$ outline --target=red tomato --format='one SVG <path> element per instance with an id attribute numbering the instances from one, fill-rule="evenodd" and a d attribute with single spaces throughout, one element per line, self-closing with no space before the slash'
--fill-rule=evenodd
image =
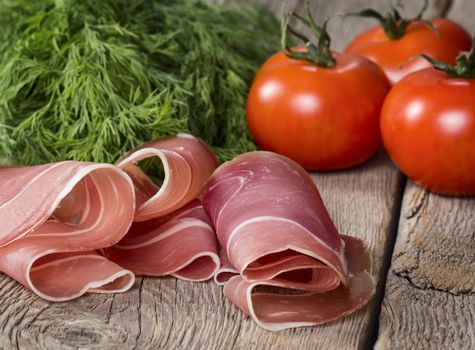
<path id="1" fill-rule="evenodd" d="M 381 115 L 381 127 L 384 144 L 392 159 L 408 177 L 432 191 L 450 195 L 475 195 L 475 79 L 452 78 L 443 72 L 430 68 L 410 75 L 394 86 L 386 98 Z"/>
<path id="2" fill-rule="evenodd" d="M 307 169 L 314 170 L 332 170 L 350 167 L 365 161 L 375 154 L 380 147 L 381 143 L 379 124 L 380 110 L 389 87 L 389 83 L 382 70 L 368 59 L 350 54 L 334 54 L 336 65 L 330 68 L 320 68 L 306 61 L 288 58 L 282 51 L 270 58 L 259 70 L 251 87 L 247 102 L 247 118 L 249 129 L 256 143 L 264 149 L 280 153 L 293 159 Z"/>
<path id="3" fill-rule="evenodd" d="M 419 21 L 412 22 L 408 27 L 403 37 L 396 40 L 389 40 L 381 26 L 374 27 L 359 35 L 346 47 L 345 52 L 358 54 L 369 58 L 383 69 L 391 83 L 394 84 L 407 75 L 418 70 L 431 67 L 430 63 L 420 57 L 410 61 L 416 54 L 424 53 L 433 58 L 451 65 L 455 64 L 455 60 L 460 51 L 470 50 L 472 40 L 469 34 L 460 26 L 452 21 L 445 19 L 433 19 L 431 21 L 438 34 L 433 31 L 425 24 Z"/>

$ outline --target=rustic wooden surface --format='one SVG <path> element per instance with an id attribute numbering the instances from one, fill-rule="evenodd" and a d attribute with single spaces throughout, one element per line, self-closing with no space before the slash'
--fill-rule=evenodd
<path id="1" fill-rule="evenodd" d="M 475 200 L 447 198 L 428 193 L 412 182 L 408 182 L 404 196 L 398 234 L 382 307 L 379 335 L 375 349 L 405 349 L 413 347 L 421 349 L 475 349 Z"/>
<path id="2" fill-rule="evenodd" d="M 380 349 L 433 348 L 442 347 L 475 348 L 474 317 L 475 205 L 472 199 L 449 199 L 429 194 L 410 182 L 404 189 L 405 180 L 388 159 L 383 151 L 377 157 L 360 167 L 349 171 L 326 174 L 313 174 L 326 205 L 340 232 L 357 236 L 367 241 L 373 257 L 373 273 L 379 282 L 377 295 L 369 306 L 344 319 L 322 327 L 294 329 L 275 333 L 262 330 L 224 298 L 221 288 L 211 283 L 189 283 L 170 278 L 138 278 L 134 287 L 128 293 L 113 295 L 87 295 L 73 302 L 56 304 L 43 301 L 6 276 L 0 274 L 0 349 L 236 349 L 346 349 L 371 348 L 375 341 Z M 318 21 L 335 12 L 349 11 L 371 6 L 383 10 L 385 1 L 311 0 Z M 336 19 L 330 23 L 330 30 L 334 36 L 333 48 L 340 49 L 361 30 L 374 24 L 372 20 Z M 469 27 L 472 23 L 469 14 L 475 14 L 474 1 L 464 0 L 473 7 L 468 11 L 459 0 L 452 7 L 449 0 L 435 0 L 428 12 L 430 16 L 449 14 Z M 386 276 L 398 227 L 402 199 L 402 206 L 399 232 L 386 287 Z M 281 0 L 260 0 L 279 15 Z M 419 1 L 406 1 L 406 11 L 411 12 L 420 7 Z M 301 10 L 304 1 L 288 0 L 288 7 Z M 381 302 L 384 289 L 386 294 L 380 315 Z"/>
<path id="3" fill-rule="evenodd" d="M 431 349 L 475 349 L 475 198 L 448 198 L 429 193 L 413 183 L 408 181 L 404 195 L 399 226 L 399 230 L 390 268 L 380 318 L 379 336 L 374 349 L 404 349 L 408 348 Z M 475 30 L 473 18 L 475 14 L 475 1 L 465 1 L 455 0 L 446 11 L 447 16 L 459 22 L 473 34 Z"/>

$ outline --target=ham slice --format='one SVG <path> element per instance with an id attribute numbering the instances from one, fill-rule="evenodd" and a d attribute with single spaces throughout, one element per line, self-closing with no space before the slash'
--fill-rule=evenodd
<path id="1" fill-rule="evenodd" d="M 111 260 L 139 275 L 159 276 L 172 275 L 178 278 L 195 282 L 207 280 L 213 277 L 220 266 L 220 262 L 217 252 L 217 243 L 212 225 L 199 200 L 195 200 L 184 207 L 169 215 L 146 221 L 134 223 L 125 238 L 116 245 L 105 250 L 105 256 Z"/>
<path id="2" fill-rule="evenodd" d="M 186 134 L 179 134 L 175 136 L 162 139 L 145 144 L 131 151 L 127 155 L 117 162 L 117 166 L 123 169 L 132 179 L 135 187 L 137 206 L 137 211 L 133 221 L 143 221 L 157 218 L 171 213 L 198 197 L 205 183 L 217 166 L 217 159 L 209 148 L 193 136 Z M 160 188 L 137 166 L 137 162 L 151 157 L 158 157 L 162 163 L 166 174 L 163 183 Z"/>
<path id="3" fill-rule="evenodd" d="M 316 187 L 307 172 L 294 162 L 282 156 L 268 152 L 251 152 L 240 156 L 218 168 L 209 180 L 202 197 L 203 204 L 215 227 L 221 250 L 222 266 L 214 280 L 225 285 L 224 292 L 227 297 L 261 326 L 270 330 L 279 330 L 293 327 L 319 325 L 344 316 L 365 305 L 374 294 L 375 282 L 368 270 L 370 266 L 370 259 L 361 241 L 354 238 L 340 236 L 326 210 Z"/>
<path id="4" fill-rule="evenodd" d="M 63 301 L 73 299 L 87 292 L 120 292 L 128 289 L 134 283 L 134 275 L 129 271 L 101 256 L 94 250 L 115 244 L 125 235 L 131 224 L 135 210 L 134 190 L 130 178 L 122 171 L 113 165 L 75 162 L 62 162 L 32 167 L 14 167 L 0 168 L 0 269 L 45 299 L 53 301 Z"/>
<path id="5" fill-rule="evenodd" d="M 217 251 L 217 243 L 213 227 L 200 202 L 196 199 L 202 190 L 205 183 L 217 166 L 216 157 L 203 143 L 191 135 L 180 134 L 174 137 L 170 137 L 146 144 L 128 153 L 117 165 L 129 174 L 134 183 L 137 203 L 137 210 L 132 227 L 126 236 L 116 245 L 103 251 L 106 257 L 140 275 L 160 276 L 171 275 L 188 281 L 202 281 L 212 278 L 218 270 L 220 263 Z M 138 161 L 157 156 L 162 162 L 165 173 L 163 184 L 160 188 L 137 166 Z"/>

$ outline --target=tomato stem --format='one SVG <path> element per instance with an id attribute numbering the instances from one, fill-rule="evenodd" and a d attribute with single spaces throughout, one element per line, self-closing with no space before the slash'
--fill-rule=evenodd
<path id="1" fill-rule="evenodd" d="M 382 26 L 387 37 L 391 40 L 397 40 L 401 38 L 405 35 L 407 28 L 411 22 L 419 21 L 425 24 L 433 31 L 437 33 L 431 22 L 427 20 L 421 19 L 428 7 L 428 0 L 424 0 L 423 6 L 415 18 L 407 19 L 402 17 L 400 10 L 402 7 L 401 1 L 399 1 L 395 4 L 388 0 L 389 10 L 384 15 L 373 9 L 366 9 L 356 12 L 344 14 L 346 18 L 352 16 L 373 18 L 380 22 L 381 26 Z"/>
<path id="2" fill-rule="evenodd" d="M 305 6 L 306 18 L 294 12 L 291 12 L 287 14 L 284 13 L 281 25 L 281 43 L 282 49 L 287 56 L 293 59 L 304 60 L 319 67 L 328 68 L 336 65 L 336 61 L 333 56 L 330 48 L 331 44 L 331 39 L 327 30 L 327 23 L 331 17 L 325 20 L 322 26 L 317 25 L 312 15 L 309 5 L 308 0 L 305 0 Z M 317 43 L 314 45 L 310 39 L 290 26 L 289 22 L 291 18 L 295 18 L 304 24 L 312 33 L 315 38 Z M 306 50 L 302 51 L 291 48 L 288 41 L 288 34 L 290 34 L 304 42 Z"/>
<path id="3" fill-rule="evenodd" d="M 472 47 L 470 51 L 461 52 L 457 57 L 455 66 L 452 66 L 443 62 L 437 60 L 425 54 L 418 55 L 431 63 L 435 69 L 442 71 L 446 73 L 450 76 L 454 78 L 475 79 L 475 35 L 472 40 Z"/>

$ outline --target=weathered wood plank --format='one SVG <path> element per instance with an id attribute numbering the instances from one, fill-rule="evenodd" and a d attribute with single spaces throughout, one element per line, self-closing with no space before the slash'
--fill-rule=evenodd
<path id="1" fill-rule="evenodd" d="M 393 256 L 380 318 L 379 336 L 375 349 L 387 349 L 416 347 L 422 349 L 450 348 L 457 349 L 475 349 L 475 199 L 464 199 L 443 197 L 428 193 L 410 181 L 405 191 L 398 236 Z"/>
<path id="2" fill-rule="evenodd" d="M 453 198 L 440 196 L 429 193 L 410 181 L 405 190 L 397 240 L 394 251 L 380 318 L 379 336 L 375 349 L 402 349 L 407 348 L 430 349 L 475 349 L 475 198 Z M 473 18 L 475 11 L 475 2 L 468 0 L 455 0 L 449 12 L 449 17 L 459 22 L 473 33 L 475 29 Z"/>
<path id="3" fill-rule="evenodd" d="M 379 306 L 378 298 L 366 308 L 340 321 L 321 327 L 291 330 L 273 333 L 260 329 L 224 298 L 221 288 L 209 283 L 194 284 L 170 278 L 139 278 L 132 290 L 124 294 L 110 295 L 88 295 L 72 302 L 56 304 L 43 301 L 4 275 L 0 275 L 0 348 L 41 349 L 56 349 L 95 348 L 99 349 L 128 348 L 145 349 L 149 348 L 218 349 L 257 349 L 272 348 L 279 349 L 300 348 L 353 349 L 368 346 Z M 402 177 L 395 169 L 384 154 L 380 153 L 377 157 L 361 167 L 343 172 L 313 175 L 331 215 L 341 232 L 358 236 L 367 242 L 373 256 L 373 272 L 377 278 L 385 273 L 384 265 L 386 245 L 393 240 L 395 213 L 398 209 Z M 364 1 L 335 1 L 319 0 L 311 2 L 320 20 L 335 11 L 347 11 L 372 5 L 383 6 L 380 0 Z M 363 28 L 375 23 L 350 19 L 344 22 L 336 18 L 330 29 L 335 36 L 334 48 L 342 48 L 345 42 Z M 279 0 L 260 1 L 271 5 L 278 12 Z M 291 3 L 301 6 L 302 0 Z M 435 6 L 431 11 L 443 8 Z"/>

